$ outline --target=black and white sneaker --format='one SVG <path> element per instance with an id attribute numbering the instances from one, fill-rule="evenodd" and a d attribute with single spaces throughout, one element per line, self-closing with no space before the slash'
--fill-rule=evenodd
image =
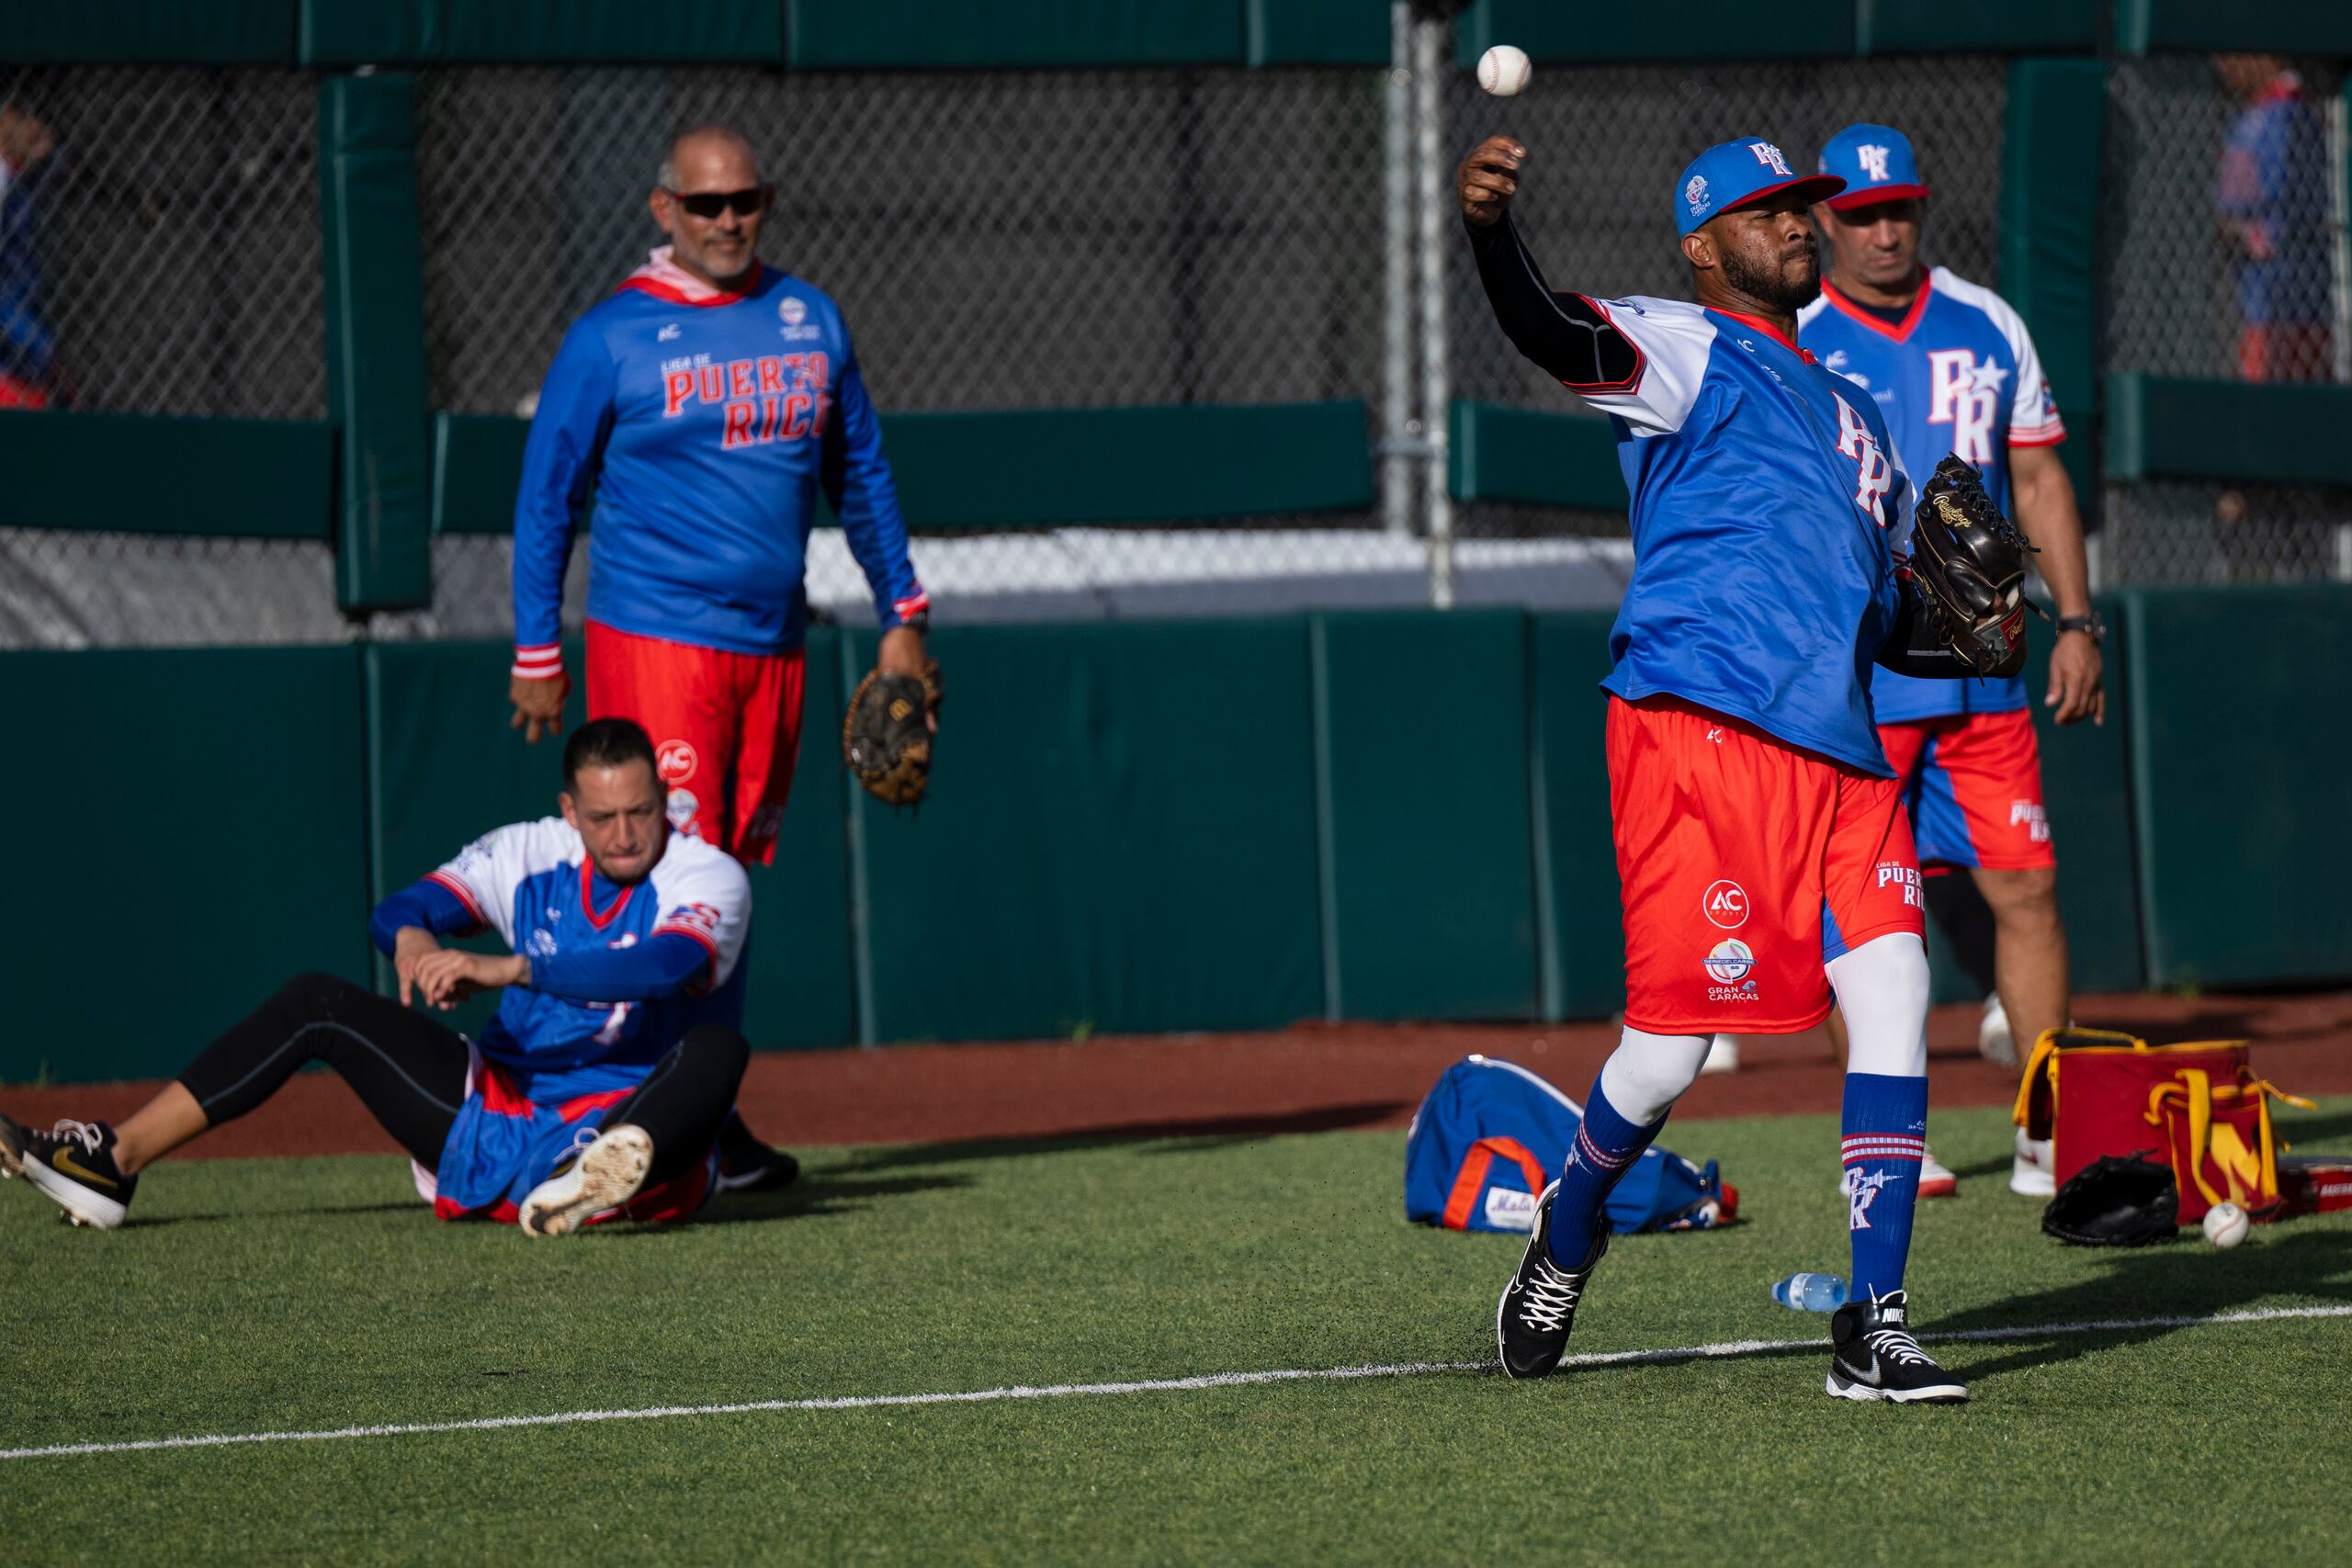
<path id="1" fill-rule="evenodd" d="M 1548 1376 L 1559 1364 L 1570 1336 L 1575 1313 L 1590 1274 L 1606 1250 L 1609 1237 L 1603 1229 L 1579 1269 L 1565 1271 L 1553 1261 L 1549 1243 L 1552 1215 L 1558 1185 L 1555 1179 L 1538 1198 L 1533 1232 L 1514 1278 L 1499 1298 L 1497 1314 L 1498 1346 L 1505 1372 L 1514 1380 Z"/>
<path id="2" fill-rule="evenodd" d="M 1969 1397 L 1966 1386 L 1928 1357 L 1907 1327 L 1907 1292 L 1899 1290 L 1841 1306 L 1833 1316 L 1833 1363 L 1826 1381 L 1826 1393 L 1842 1399 L 1899 1403 L 1962 1403 Z"/>
<path id="3" fill-rule="evenodd" d="M 799 1163 L 790 1153 L 767 1145 L 750 1132 L 740 1116 L 731 1112 L 719 1135 L 720 1168 L 715 1189 L 721 1193 L 773 1191 L 789 1186 L 799 1176 Z"/>
<path id="4" fill-rule="evenodd" d="M 0 1115 L 0 1177 L 26 1179 L 61 1206 L 74 1225 L 109 1229 L 122 1225 L 138 1178 L 121 1173 L 114 1159 L 115 1132 L 107 1123 L 60 1120 L 49 1133 L 38 1132 Z"/>

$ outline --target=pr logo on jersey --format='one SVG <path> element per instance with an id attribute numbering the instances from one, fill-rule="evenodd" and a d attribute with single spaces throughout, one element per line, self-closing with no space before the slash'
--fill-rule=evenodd
<path id="1" fill-rule="evenodd" d="M 1965 349 L 1930 351 L 1928 356 L 1930 374 L 1930 408 L 1927 423 L 1953 427 L 1951 449 L 1964 460 L 1982 468 L 1991 463 L 1994 454 L 1994 435 L 2003 385 L 2010 372 L 1996 363 L 1978 364 L 1973 352 Z"/>
<path id="2" fill-rule="evenodd" d="M 1710 205 L 1709 183 L 1703 175 L 1694 175 L 1686 185 L 1683 194 L 1690 214 L 1694 217 L 1703 214 Z"/>
<path id="3" fill-rule="evenodd" d="M 1838 451 L 1857 463 L 1858 481 L 1853 497 L 1855 505 L 1883 527 L 1888 521 L 1882 513 L 1882 504 L 1892 484 L 1894 468 L 1861 418 L 1845 400 L 1832 393 L 1838 405 L 1839 421 Z"/>
<path id="4" fill-rule="evenodd" d="M 1907 907 L 1923 907 L 1920 872 L 1916 866 L 1898 862 L 1879 863 L 1875 870 L 1875 887 L 1881 889 L 1892 886 L 1900 887 L 1904 904 Z"/>
<path id="5" fill-rule="evenodd" d="M 680 906 L 665 914 L 661 923 L 662 929 L 686 931 L 715 941 L 722 920 L 721 911 L 713 906 L 698 902 Z"/>
<path id="6" fill-rule="evenodd" d="M 1720 879 L 1709 885 L 1702 897 L 1702 911 L 1709 921 L 1720 929 L 1736 930 L 1744 925 L 1749 914 L 1747 897 L 1739 884 L 1728 879 Z"/>
<path id="7" fill-rule="evenodd" d="M 656 748 L 657 773 L 663 783 L 673 785 L 680 784 L 691 780 L 697 771 L 698 758 L 695 750 L 689 742 L 674 739 L 662 740 Z"/>

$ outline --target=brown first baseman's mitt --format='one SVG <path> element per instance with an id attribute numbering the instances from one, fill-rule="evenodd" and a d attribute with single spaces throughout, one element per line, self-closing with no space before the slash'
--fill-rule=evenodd
<path id="1" fill-rule="evenodd" d="M 843 761 L 867 792 L 892 807 L 919 807 L 926 792 L 933 749 L 932 718 L 939 709 L 942 696 L 941 668 L 935 660 L 928 661 L 921 677 L 871 671 L 858 685 L 849 702 L 842 727 Z"/>
<path id="2" fill-rule="evenodd" d="M 2007 676 L 2022 669 L 2025 654 L 2024 557 L 2035 547 L 1999 511 L 1984 491 L 1978 470 L 1956 456 L 1946 456 L 1923 489 L 1916 513 L 1908 567 L 1927 618 L 1927 630 L 1969 669 L 1980 676 Z"/>

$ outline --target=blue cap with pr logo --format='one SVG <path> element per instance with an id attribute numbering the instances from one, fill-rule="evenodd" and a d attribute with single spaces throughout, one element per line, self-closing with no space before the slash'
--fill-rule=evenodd
<path id="1" fill-rule="evenodd" d="M 1842 209 L 1885 201 L 1926 197 L 1931 189 L 1921 180 L 1913 147 L 1905 134 L 1888 126 L 1865 122 L 1852 124 L 1837 133 L 1821 152 L 1818 167 L 1823 175 L 1841 177 L 1847 189 L 1829 202 L 1832 207 Z"/>
<path id="2" fill-rule="evenodd" d="M 1686 167 L 1678 184 L 1674 201 L 1679 235 L 1687 236 L 1721 213 L 1795 186 L 1806 202 L 1824 200 L 1843 189 L 1847 182 L 1836 176 L 1796 176 L 1778 146 L 1762 139 L 1742 137 L 1707 148 Z"/>

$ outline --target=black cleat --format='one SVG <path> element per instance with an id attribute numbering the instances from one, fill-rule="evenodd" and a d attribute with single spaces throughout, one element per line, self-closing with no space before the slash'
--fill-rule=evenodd
<path id="1" fill-rule="evenodd" d="M 122 1225 L 138 1180 L 135 1175 L 124 1175 L 114 1162 L 115 1131 L 106 1123 L 62 1120 L 48 1133 L 38 1132 L 0 1115 L 0 1177 L 23 1177 L 59 1204 L 73 1225 L 111 1229 Z"/>
<path id="2" fill-rule="evenodd" d="M 772 1191 L 789 1186 L 799 1175 L 799 1163 L 790 1153 L 769 1146 L 752 1134 L 739 1115 L 730 1114 L 719 1135 L 720 1166 L 715 1190 L 721 1193 Z"/>
<path id="3" fill-rule="evenodd" d="M 1589 1254 L 1577 1270 L 1563 1270 L 1553 1261 L 1549 1245 L 1552 1214 L 1558 1186 L 1556 1179 L 1539 1197 L 1534 1228 L 1516 1274 L 1500 1297 L 1496 1314 L 1498 1350 L 1506 1374 L 1515 1380 L 1544 1377 L 1556 1369 L 1566 1349 L 1577 1304 L 1592 1271 L 1607 1249 L 1609 1235 L 1605 1228 L 1598 1236 Z"/>
<path id="4" fill-rule="evenodd" d="M 1898 1403 L 1962 1403 L 1969 1397 L 1966 1386 L 1928 1357 L 1907 1327 L 1907 1292 L 1898 1290 L 1886 1294 L 1849 1303 L 1833 1314 L 1833 1363 L 1826 1381 L 1826 1393 L 1843 1399 Z"/>

